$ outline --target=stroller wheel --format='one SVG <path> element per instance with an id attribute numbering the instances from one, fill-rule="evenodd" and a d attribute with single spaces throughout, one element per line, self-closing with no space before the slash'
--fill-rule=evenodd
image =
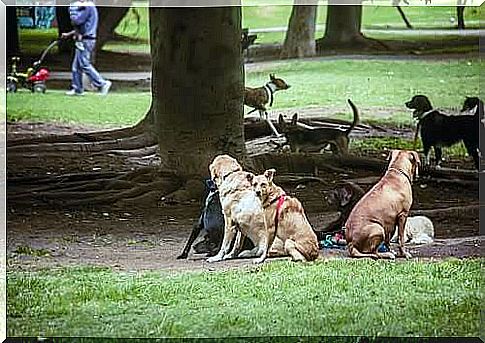
<path id="1" fill-rule="evenodd" d="M 35 93 L 45 93 L 46 91 L 46 87 L 44 83 L 37 83 L 33 85 L 32 91 Z"/>
<path id="2" fill-rule="evenodd" d="M 15 82 L 8 80 L 7 83 L 7 92 L 11 92 L 13 93 L 17 91 L 17 84 Z"/>

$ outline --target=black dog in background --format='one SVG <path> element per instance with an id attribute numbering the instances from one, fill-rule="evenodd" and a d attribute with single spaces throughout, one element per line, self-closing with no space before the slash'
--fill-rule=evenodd
<path id="1" fill-rule="evenodd" d="M 361 199 L 365 192 L 361 187 L 354 183 L 349 181 L 346 181 L 341 183 L 338 187 L 330 191 L 324 193 L 324 199 L 329 205 L 337 210 L 340 214 L 339 218 L 328 225 L 321 231 L 314 231 L 319 241 L 324 240 L 327 234 L 341 231 L 350 213 L 357 202 Z"/>
<path id="2" fill-rule="evenodd" d="M 453 116 L 445 115 L 436 110 L 433 110 L 431 103 L 427 97 L 423 95 L 416 95 L 409 101 L 404 104 L 410 109 L 414 109 L 413 115 L 418 121 L 417 132 L 420 132 L 425 158 L 425 165 L 429 165 L 429 156 L 431 147 L 434 148 L 436 164 L 438 167 L 442 160 L 442 146 L 446 147 L 451 146 L 461 141 L 463 141 L 469 155 L 473 157 L 474 162 L 477 169 L 479 168 L 479 157 L 478 153 L 479 139 L 479 115 L 461 115 Z"/>
<path id="3" fill-rule="evenodd" d="M 194 249 L 196 253 L 206 253 L 206 256 L 215 256 L 219 251 L 222 243 L 224 232 L 224 218 L 220 201 L 219 192 L 213 180 L 209 179 L 205 180 L 206 186 L 204 199 L 204 206 L 197 222 L 194 226 L 190 236 L 183 250 L 182 254 L 177 257 L 177 259 L 186 259 L 191 248 L 201 231 L 206 232 L 203 240 L 194 245 Z M 249 239 L 245 239 L 243 245 L 243 250 L 249 250 L 254 247 Z"/>

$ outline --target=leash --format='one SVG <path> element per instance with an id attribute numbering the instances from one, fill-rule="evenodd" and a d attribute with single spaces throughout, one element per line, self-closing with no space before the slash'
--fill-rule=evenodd
<path id="1" fill-rule="evenodd" d="M 284 193 L 282 194 L 271 201 L 265 208 L 266 208 L 277 202 L 277 204 L 275 216 L 275 236 L 278 228 L 279 218 L 279 217 L 281 213 L 281 208 L 283 204 L 286 199 L 286 194 Z"/>

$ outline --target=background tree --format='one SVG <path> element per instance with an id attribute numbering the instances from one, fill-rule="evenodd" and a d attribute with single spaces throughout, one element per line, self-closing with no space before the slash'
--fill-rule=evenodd
<path id="1" fill-rule="evenodd" d="M 311 1 L 315 4 L 299 5 L 302 1 L 295 0 L 292 10 L 281 54 L 280 58 L 300 58 L 316 55 L 315 35 L 315 31 L 317 11 L 317 1 Z"/>
<path id="2" fill-rule="evenodd" d="M 114 6 L 106 7 L 102 6 L 98 7 L 99 18 L 99 22 L 97 36 L 96 50 L 100 51 L 107 42 L 115 38 L 115 30 L 118 25 L 130 9 L 129 4 L 132 2 L 130 1 L 122 7 L 112 7 Z"/>
<path id="3" fill-rule="evenodd" d="M 10 57 L 15 55 L 19 53 L 20 49 L 19 45 L 18 28 L 17 20 L 16 7 L 14 6 L 6 6 L 6 40 L 7 56 Z"/>
<path id="4" fill-rule="evenodd" d="M 339 0 L 329 0 L 326 23 L 325 33 L 323 37 L 317 40 L 317 52 L 332 48 L 343 49 L 358 49 L 369 48 L 378 49 L 387 48 L 385 45 L 377 40 L 367 38 L 361 33 L 362 19 L 362 7 L 361 0 L 351 0 L 349 5 L 342 6 L 337 4 Z"/>
<path id="5" fill-rule="evenodd" d="M 56 6 L 56 18 L 58 29 L 58 33 L 59 37 L 63 32 L 68 32 L 73 29 L 69 15 L 68 6 Z M 72 51 L 73 45 L 71 40 L 60 40 L 58 47 L 60 53 L 69 53 Z"/>

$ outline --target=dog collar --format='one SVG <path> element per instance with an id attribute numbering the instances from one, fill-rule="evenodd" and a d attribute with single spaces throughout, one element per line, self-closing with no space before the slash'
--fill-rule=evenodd
<path id="1" fill-rule="evenodd" d="M 432 110 L 429 110 L 423 113 L 417 120 L 419 122 L 426 117 L 426 116 L 435 111 L 435 109 L 430 109 Z"/>
<path id="2" fill-rule="evenodd" d="M 393 170 L 397 171 L 401 174 L 404 175 L 409 182 L 411 185 L 412 183 L 412 181 L 409 175 L 404 172 L 403 170 L 397 168 L 391 167 L 390 166 L 389 170 Z"/>
<path id="3" fill-rule="evenodd" d="M 272 84 L 273 83 L 269 82 L 264 86 L 263 87 L 265 90 L 269 99 L 270 99 L 270 102 L 269 106 L 271 107 L 273 103 L 274 97 L 274 91 L 272 87 L 271 86 Z"/>

